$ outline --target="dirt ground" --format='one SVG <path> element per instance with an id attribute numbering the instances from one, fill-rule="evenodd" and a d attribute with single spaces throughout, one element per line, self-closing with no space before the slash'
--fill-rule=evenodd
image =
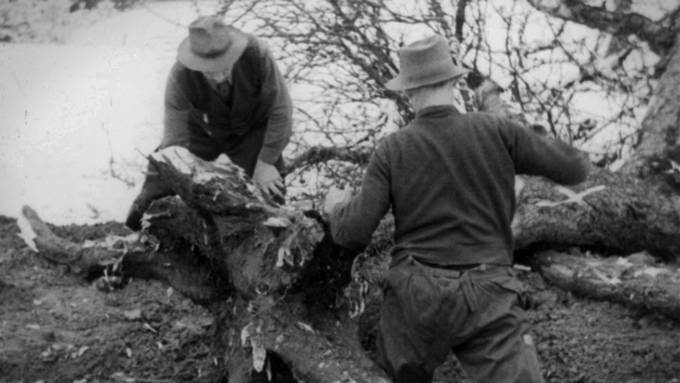
<path id="1" fill-rule="evenodd" d="M 211 317 L 208 312 L 159 282 L 134 280 L 123 289 L 107 293 L 98 290 L 94 284 L 72 274 L 65 268 L 45 262 L 23 244 L 14 219 L 0 217 L 0 382 L 126 382 L 213 382 L 218 375 L 211 349 Z M 632 310 L 620 305 L 582 299 L 545 285 L 538 274 L 526 273 L 525 278 L 531 288 L 533 306 L 529 312 L 534 324 L 536 343 L 547 382 L 613 382 L 622 383 L 645 382 L 680 382 L 680 324 L 654 314 Z M 121 224 L 55 227 L 57 234 L 79 241 L 122 231 Z M 438 371 L 437 380 L 451 381 L 450 366 Z"/>

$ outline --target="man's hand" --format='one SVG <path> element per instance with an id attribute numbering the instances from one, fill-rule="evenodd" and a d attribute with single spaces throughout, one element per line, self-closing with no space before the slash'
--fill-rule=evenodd
<path id="1" fill-rule="evenodd" d="M 351 189 L 340 189 L 335 187 L 331 187 L 328 192 L 325 199 L 323 209 L 326 215 L 330 215 L 338 206 L 346 204 L 350 202 L 353 194 Z"/>
<path id="2" fill-rule="evenodd" d="M 284 201 L 284 191 L 285 189 L 282 177 L 274 165 L 269 164 L 258 159 L 253 175 L 254 184 L 264 193 L 266 197 L 275 201 Z"/>

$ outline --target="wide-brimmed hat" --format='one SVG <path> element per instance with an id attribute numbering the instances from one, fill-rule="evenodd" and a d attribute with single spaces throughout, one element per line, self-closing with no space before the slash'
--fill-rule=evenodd
<path id="1" fill-rule="evenodd" d="M 189 25 L 189 36 L 179 44 L 177 60 L 188 68 L 195 71 L 216 72 L 226 70 L 232 67 L 244 51 L 248 43 L 248 35 L 235 28 L 225 24 L 218 16 L 201 16 Z"/>
<path id="2" fill-rule="evenodd" d="M 398 52 L 400 60 L 400 72 L 398 76 L 387 82 L 385 85 L 388 89 L 396 91 L 411 89 L 440 82 L 464 75 L 469 71 L 466 69 L 458 66 L 454 64 L 448 45 L 447 40 L 442 36 L 436 34 L 414 42 L 401 48 Z"/>

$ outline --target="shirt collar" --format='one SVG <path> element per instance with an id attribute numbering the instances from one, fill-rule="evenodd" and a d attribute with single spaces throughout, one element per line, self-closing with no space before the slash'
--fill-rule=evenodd
<path id="1" fill-rule="evenodd" d="M 427 118 L 438 117 L 451 114 L 456 115 L 462 114 L 456 108 L 455 106 L 443 104 L 444 105 L 437 105 L 429 106 L 421 110 L 416 113 L 416 118 Z"/>

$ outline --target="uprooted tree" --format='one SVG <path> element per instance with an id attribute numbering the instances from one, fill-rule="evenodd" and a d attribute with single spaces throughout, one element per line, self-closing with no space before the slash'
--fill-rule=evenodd
<path id="1" fill-rule="evenodd" d="M 183 149 L 174 147 L 151 155 L 149 161 L 178 195 L 155 201 L 144 215 L 145 229 L 127 238 L 109 238 L 93 243 L 76 244 L 55 236 L 29 207 L 23 213 L 33 232 L 32 240 L 39 253 L 56 262 L 65 263 L 84 275 L 104 275 L 101 282 L 111 286 L 131 277 L 162 279 L 195 301 L 211 309 L 215 316 L 215 352 L 232 382 L 247 381 L 253 370 L 284 374 L 283 370 L 271 366 L 282 362 L 297 376 L 311 382 L 377 382 L 386 378 L 370 359 L 370 346 L 360 343 L 375 325 L 374 309 L 380 302 L 381 274 L 387 267 L 389 239 L 380 237 L 361 255 L 340 248 L 329 238 L 323 218 L 315 211 L 269 205 L 240 171 L 225 156 L 211 163 L 196 158 Z M 584 1 L 533 1 L 529 3 L 543 12 L 610 33 L 625 42 L 633 34 L 661 57 L 657 70 L 658 78 L 633 146 L 635 150 L 617 172 L 598 167 L 583 185 L 567 189 L 536 178 L 517 179 L 518 210 L 513 223 L 517 260 L 528 264 L 557 286 L 583 294 L 659 311 L 680 320 L 680 273 L 676 267 L 680 253 L 679 144 L 680 106 L 676 101 L 680 82 L 680 41 L 677 37 L 680 8 L 670 10 L 662 20 L 652 20 L 632 11 L 630 6 L 621 8 L 591 7 Z M 366 88 L 346 87 L 353 102 L 381 97 L 395 99 L 403 117 L 409 114 L 408 107 L 394 94 L 385 93 L 381 85 L 394 74 L 393 45 L 384 26 L 388 22 L 419 23 L 416 17 L 400 14 L 386 2 L 344 1 L 315 2 L 327 8 L 313 10 L 296 0 L 280 1 L 298 12 L 282 14 L 308 21 L 315 33 L 292 34 L 265 16 L 268 27 L 297 46 L 307 46 L 311 64 L 344 57 L 356 80 Z M 369 156 L 364 144 L 378 138 L 380 132 L 368 129 L 354 141 L 340 147 L 310 147 L 290 163 L 298 169 L 329 161 L 364 164 Z M 423 22 L 446 34 L 461 36 L 467 28 L 480 28 L 480 20 L 465 21 L 467 1 L 458 1 L 453 23 L 449 23 L 443 2 L 423 2 Z M 478 105 L 500 113 L 497 88 L 471 83 Z M 520 63 L 511 89 L 520 102 L 523 95 Z M 606 75 L 587 69 L 596 67 L 584 65 L 578 83 Z M 559 134 L 560 119 L 549 120 L 549 130 Z M 551 102 L 542 112 L 552 116 L 557 104 Z M 326 123 L 339 123 L 336 118 L 326 117 Z M 369 113 L 353 116 L 359 119 L 373 116 Z"/>
<path id="2" fill-rule="evenodd" d="M 211 163 L 198 159 L 181 147 L 171 147 L 150 156 L 151 163 L 177 194 L 154 202 L 144 216 L 144 231 L 127 238 L 109 238 L 95 243 L 75 244 L 55 236 L 31 208 L 24 208 L 24 216 L 34 234 L 27 238 L 42 255 L 56 262 L 69 265 L 85 275 L 103 274 L 102 283 L 119 283 L 121 278 L 139 277 L 165 280 L 177 290 L 210 309 L 215 315 L 216 353 L 228 374 L 230 382 L 248 382 L 253 368 L 258 371 L 267 370 L 267 361 L 282 360 L 298 378 L 314 382 L 356 381 L 377 382 L 384 378 L 360 343 L 359 331 L 371 332 L 376 317 L 361 316 L 365 311 L 372 314 L 379 303 L 380 275 L 388 266 L 384 254 L 371 260 L 333 245 L 318 214 L 271 206 L 261 197 L 242 171 L 224 156 Z M 678 243 L 677 212 L 661 213 L 665 207 L 648 200 L 644 185 L 629 186 L 630 179 L 622 179 L 606 174 L 595 174 L 588 184 L 576 191 L 558 188 L 542 180 L 527 180 L 514 229 L 519 247 L 526 250 L 538 245 L 614 248 L 624 253 L 641 249 L 661 249 L 667 257 Z M 650 256 L 639 254 L 611 261 L 543 251 L 532 256 L 544 276 L 561 286 L 596 296 L 648 307 L 680 319 L 680 273 L 657 264 Z"/>

